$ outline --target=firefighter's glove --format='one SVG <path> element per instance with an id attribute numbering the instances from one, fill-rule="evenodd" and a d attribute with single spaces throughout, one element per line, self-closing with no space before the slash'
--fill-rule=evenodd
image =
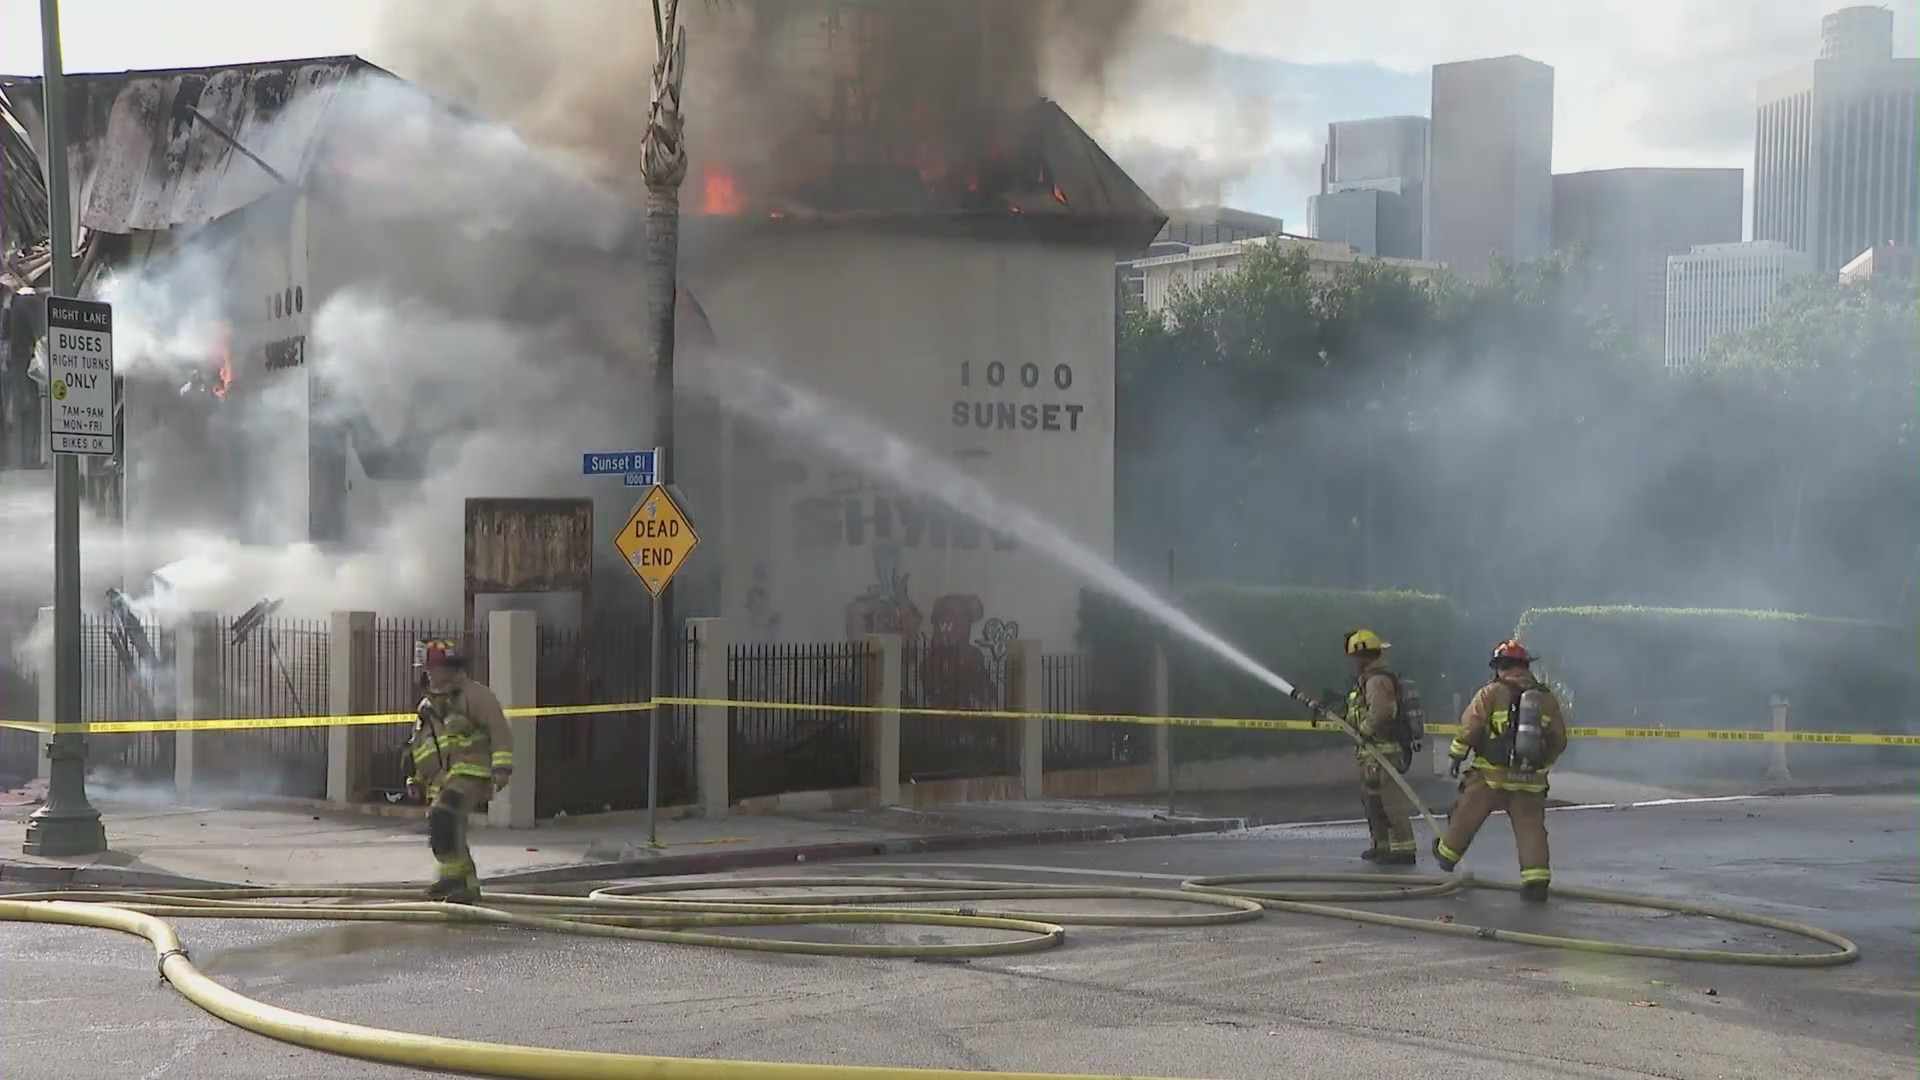
<path id="1" fill-rule="evenodd" d="M 1459 779 L 1461 772 L 1464 762 L 1464 758 L 1459 756 L 1451 756 L 1450 761 L 1449 774 L 1450 778 Z"/>

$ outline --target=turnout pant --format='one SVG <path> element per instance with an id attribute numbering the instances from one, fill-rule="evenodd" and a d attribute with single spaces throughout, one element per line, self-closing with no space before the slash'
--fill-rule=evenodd
<path id="1" fill-rule="evenodd" d="M 1412 809 L 1407 797 L 1371 756 L 1363 754 L 1360 759 L 1361 789 L 1364 810 L 1375 853 L 1415 854 L 1416 846 L 1411 819 Z M 1401 753 L 1398 746 L 1383 748 L 1383 753 L 1392 761 Z"/>
<path id="2" fill-rule="evenodd" d="M 478 887 L 477 869 L 472 859 L 467 840 L 468 815 L 482 804 L 484 797 L 479 782 L 465 777 L 454 777 L 430 792 L 431 803 L 428 820 L 431 849 L 438 863 L 439 876 L 442 881 L 460 882 L 470 887 Z"/>
<path id="3" fill-rule="evenodd" d="M 1523 883 L 1548 883 L 1551 879 L 1548 837 L 1545 821 L 1546 793 L 1508 790 L 1494 787 L 1476 770 L 1467 775 L 1461 795 L 1450 816 L 1446 833 L 1439 846 L 1441 856 L 1455 862 L 1461 860 L 1487 818 L 1496 810 L 1506 811 L 1513 832 Z"/>

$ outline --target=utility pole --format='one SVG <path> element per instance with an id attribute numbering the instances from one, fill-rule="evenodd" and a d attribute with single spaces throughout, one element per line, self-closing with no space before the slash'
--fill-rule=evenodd
<path id="1" fill-rule="evenodd" d="M 55 728 L 48 751 L 51 765 L 47 801 L 30 818 L 22 851 L 31 855 L 60 856 L 98 853 L 108 848 L 99 812 L 89 801 L 85 789 L 86 734 L 79 728 L 82 722 L 81 681 L 82 644 L 80 598 L 79 457 L 70 453 L 54 454 L 55 482 L 55 644 L 52 676 L 55 681 Z M 65 95 L 57 0 L 40 0 L 44 71 L 42 80 L 52 297 L 73 297 L 77 294 L 71 227 Z"/>

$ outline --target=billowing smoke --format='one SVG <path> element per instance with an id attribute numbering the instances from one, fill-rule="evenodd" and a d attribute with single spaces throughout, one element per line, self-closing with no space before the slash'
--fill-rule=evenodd
<path id="1" fill-rule="evenodd" d="M 127 381 L 127 522 L 83 521 L 83 596 L 91 607 L 108 585 L 123 583 L 143 616 L 168 622 L 194 610 L 234 615 L 269 595 L 283 600 L 282 616 L 313 618 L 352 608 L 410 615 L 458 616 L 462 597 L 466 498 L 585 495 L 576 460 L 581 445 L 627 445 L 648 409 L 637 334 L 639 282 L 610 271 L 636 243 L 635 221 L 622 203 L 583 181 L 566 155 L 534 148 L 507 127 L 457 114 L 400 84 L 367 80 L 342 89 L 330 103 L 329 148 L 310 180 L 307 230 L 314 302 L 304 360 L 317 393 L 302 379 L 272 380 L 257 359 L 222 373 L 254 296 L 233 296 L 221 283 L 247 288 L 249 252 L 285 249 L 289 218 L 282 208 L 257 203 L 163 259 L 121 268 L 100 289 L 116 307 L 116 360 Z M 51 628 L 19 634 L 35 608 L 51 602 L 52 548 L 42 489 L 0 489 L 0 542 L 8 553 L 0 584 L 17 662 L 35 668 Z M 303 502 L 309 413 L 317 430 L 335 430 L 349 453 L 349 534 L 338 543 L 309 543 Z"/>
<path id="2" fill-rule="evenodd" d="M 689 146 L 697 173 L 704 162 L 814 176 L 832 161 L 869 156 L 930 170 L 990 153 L 997 120 L 1041 96 L 1056 99 L 1165 207 L 1217 202 L 1267 158 L 1277 104 L 1255 88 L 1235 86 L 1222 109 L 1211 54 L 1167 34 L 1194 17 L 1191 6 L 1169 0 L 746 0 L 717 4 L 685 1 L 682 15 L 694 43 L 687 76 Z M 386 29 L 394 67 L 427 87 L 589 161 L 598 176 L 615 185 L 637 186 L 654 51 L 649 5 L 595 0 L 551 6 L 527 0 L 462 0 L 442 6 L 397 5 Z"/>
<path id="3" fill-rule="evenodd" d="M 1144 0 L 759 0 L 714 4 L 683 2 L 682 18 L 697 45 L 688 72 L 689 129 L 694 151 L 737 155 L 800 138 L 824 138 L 819 122 L 838 108 L 842 119 L 865 125 L 911 121 L 915 134 L 964 142 L 996 110 L 1019 107 L 1042 95 L 1076 96 L 1075 105 L 1098 101 L 1108 70 L 1129 44 L 1147 4 Z M 524 0 L 468 0 L 431 8 L 397 4 L 387 30 L 395 67 L 423 85 L 506 121 L 543 143 L 563 147 L 596 163 L 605 177 L 636 178 L 655 50 L 649 4 L 596 0 L 557 5 Z"/>

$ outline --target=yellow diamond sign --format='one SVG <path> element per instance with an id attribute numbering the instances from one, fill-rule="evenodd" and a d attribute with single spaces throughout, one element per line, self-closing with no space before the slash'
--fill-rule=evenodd
<path id="1" fill-rule="evenodd" d="M 665 487 L 656 484 L 639 503 L 615 540 L 615 545 L 623 558 L 656 598 L 663 593 L 688 556 L 698 545 L 699 539 L 683 511 Z"/>

